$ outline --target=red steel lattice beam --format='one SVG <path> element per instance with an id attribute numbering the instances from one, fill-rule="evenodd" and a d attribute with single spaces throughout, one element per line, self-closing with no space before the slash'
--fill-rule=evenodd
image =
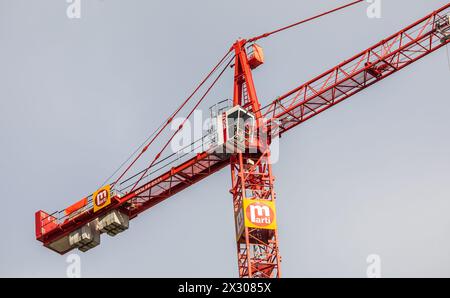
<path id="1" fill-rule="evenodd" d="M 262 109 L 262 113 L 265 117 L 279 120 L 279 133 L 281 134 L 363 90 L 437 50 L 449 42 L 439 31 L 437 27 L 438 23 L 445 24 L 448 20 L 450 13 L 450 4 L 447 5 L 355 56 L 349 59 L 310 81 L 281 96 Z"/>

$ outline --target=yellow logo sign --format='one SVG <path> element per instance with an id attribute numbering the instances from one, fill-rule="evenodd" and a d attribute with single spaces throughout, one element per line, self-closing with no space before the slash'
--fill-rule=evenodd
<path id="1" fill-rule="evenodd" d="M 107 206 L 111 203 L 110 190 L 110 185 L 106 185 L 98 190 L 94 193 L 92 198 L 93 200 L 94 212 L 96 212 L 101 209 Z"/>
<path id="2" fill-rule="evenodd" d="M 244 199 L 243 214 L 244 212 L 245 226 L 250 227 L 264 229 L 276 229 L 276 217 L 275 204 L 273 201 L 263 200 L 258 200 Z"/>

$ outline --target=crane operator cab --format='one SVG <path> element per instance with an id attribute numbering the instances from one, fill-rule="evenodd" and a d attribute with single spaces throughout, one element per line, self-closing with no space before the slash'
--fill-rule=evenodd
<path id="1" fill-rule="evenodd" d="M 220 113 L 214 118 L 212 120 L 214 139 L 214 145 L 210 148 L 213 152 L 226 155 L 243 152 L 249 149 L 250 145 L 253 144 L 255 121 L 254 115 L 240 106 L 235 106 Z"/>
<path id="2" fill-rule="evenodd" d="M 448 42 L 450 39 L 450 14 L 436 21 L 436 30 L 439 34 L 441 38 L 441 42 L 444 43 Z"/>

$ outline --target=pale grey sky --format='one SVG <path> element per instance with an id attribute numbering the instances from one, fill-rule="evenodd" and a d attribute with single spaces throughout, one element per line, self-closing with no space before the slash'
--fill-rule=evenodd
<path id="1" fill-rule="evenodd" d="M 40 209 L 51 211 L 64 208 L 95 189 L 152 130 L 171 112 L 238 37 L 249 37 L 310 16 L 349 1 L 284 1 L 248 0 L 206 1 L 82 0 L 81 20 L 67 19 L 65 1 L 0 0 L 0 153 L 0 181 L 3 207 L 0 222 L 3 227 L 0 250 L 0 276 L 45 276 L 66 277 L 66 258 L 44 248 L 34 238 L 34 212 Z M 281 139 L 281 157 L 275 165 L 278 219 L 283 277 L 366 277 L 367 255 L 377 254 L 381 257 L 382 275 L 386 277 L 450 277 L 450 142 L 447 131 L 450 126 L 448 91 L 450 72 L 444 48 L 291 131 Z M 81 253 L 82 276 L 211 277 L 237 277 L 237 269 L 229 169 L 224 170 L 160 204 L 131 222 L 129 230 L 115 238 L 103 236 L 101 245 L 85 254 Z M 447 3 L 448 1 L 407 0 L 384 1 L 381 19 L 368 19 L 363 4 L 262 41 L 267 62 L 254 72 L 259 99 L 264 103 L 312 78 Z M 232 72 L 228 72 L 220 92 L 216 92 L 217 101 L 232 96 Z"/>

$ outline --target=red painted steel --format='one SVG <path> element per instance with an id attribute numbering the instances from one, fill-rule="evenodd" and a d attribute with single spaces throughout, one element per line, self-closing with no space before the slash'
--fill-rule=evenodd
<path id="1" fill-rule="evenodd" d="M 263 200 L 275 203 L 275 196 L 273 185 L 272 167 L 270 161 L 270 149 L 259 137 L 256 141 L 259 149 L 257 153 L 239 152 L 231 156 L 231 169 L 232 187 L 230 191 L 233 196 L 233 203 L 235 216 L 244 209 L 243 203 L 244 199 Z M 278 246 L 278 234 L 276 228 L 271 230 L 244 226 L 242 234 L 236 235 L 239 276 L 243 278 L 252 278 L 256 277 L 265 278 L 280 277 L 281 271 L 280 256 Z M 235 56 L 235 73 L 234 84 L 235 96 L 232 103 L 246 108 L 255 114 L 257 124 L 261 123 L 262 116 L 259 110 L 260 105 L 254 84 L 250 65 L 245 47 L 246 41 L 240 40 L 234 44 Z M 236 220 L 236 230 L 239 230 L 239 225 Z"/>
<path id="2" fill-rule="evenodd" d="M 306 83 L 281 96 L 261 109 L 254 86 L 250 67 L 244 65 L 248 59 L 244 48 L 250 43 L 245 40 L 238 41 L 232 48 L 236 53 L 234 94 L 233 99 L 235 105 L 241 105 L 254 113 L 257 118 L 279 119 L 280 123 L 277 133 L 282 134 L 318 114 L 417 61 L 447 44 L 450 40 L 441 34 L 437 25 L 446 23 L 450 14 L 450 3 L 429 15 Z M 48 214 L 41 211 L 36 212 L 36 238 L 46 245 L 65 236 L 89 222 L 112 210 L 120 210 L 133 218 L 146 210 L 232 163 L 232 190 L 235 207 L 239 205 L 244 190 L 252 192 L 257 196 L 274 201 L 273 178 L 268 160 L 271 152 L 263 151 L 258 156 L 241 153 L 230 156 L 203 152 L 149 180 L 144 180 L 131 191 L 122 196 L 115 194 L 110 205 L 94 214 L 92 208 L 87 208 L 72 218 L 58 219 L 55 214 Z M 238 240 L 238 260 L 240 276 L 258 277 L 280 276 L 278 245 L 276 232 L 259 232 L 247 228 L 243 239 Z M 246 181 L 256 182 L 257 189 L 248 186 Z M 251 242 L 259 238 L 258 246 L 254 249 Z M 255 178 L 259 175 L 265 177 L 264 182 Z M 86 207 L 92 206 L 92 197 Z M 258 189 L 266 191 L 257 193 Z M 256 168 L 254 164 L 262 166 Z"/>
<path id="3" fill-rule="evenodd" d="M 261 111 L 264 117 L 278 119 L 280 123 L 279 133 L 281 134 L 355 94 L 391 75 L 444 46 L 449 40 L 441 42 L 442 36 L 436 29 L 436 23 L 447 20 L 450 13 L 450 4 L 447 5 L 411 25 L 324 73 L 310 81 L 277 98 L 270 104 L 264 107 Z"/>
<path id="4" fill-rule="evenodd" d="M 268 278 L 281 277 L 281 257 L 279 252 L 278 235 L 277 229 L 266 229 L 250 227 L 244 227 L 241 235 L 237 234 L 236 244 L 238 260 L 238 270 L 240 278 Z M 231 167 L 232 187 L 230 191 L 233 197 L 234 214 L 238 214 L 243 207 L 243 200 L 246 199 L 264 200 L 274 202 L 276 198 L 273 185 L 274 181 L 270 161 L 270 152 L 268 149 L 259 154 L 250 154 L 240 153 L 231 157 Z"/>

